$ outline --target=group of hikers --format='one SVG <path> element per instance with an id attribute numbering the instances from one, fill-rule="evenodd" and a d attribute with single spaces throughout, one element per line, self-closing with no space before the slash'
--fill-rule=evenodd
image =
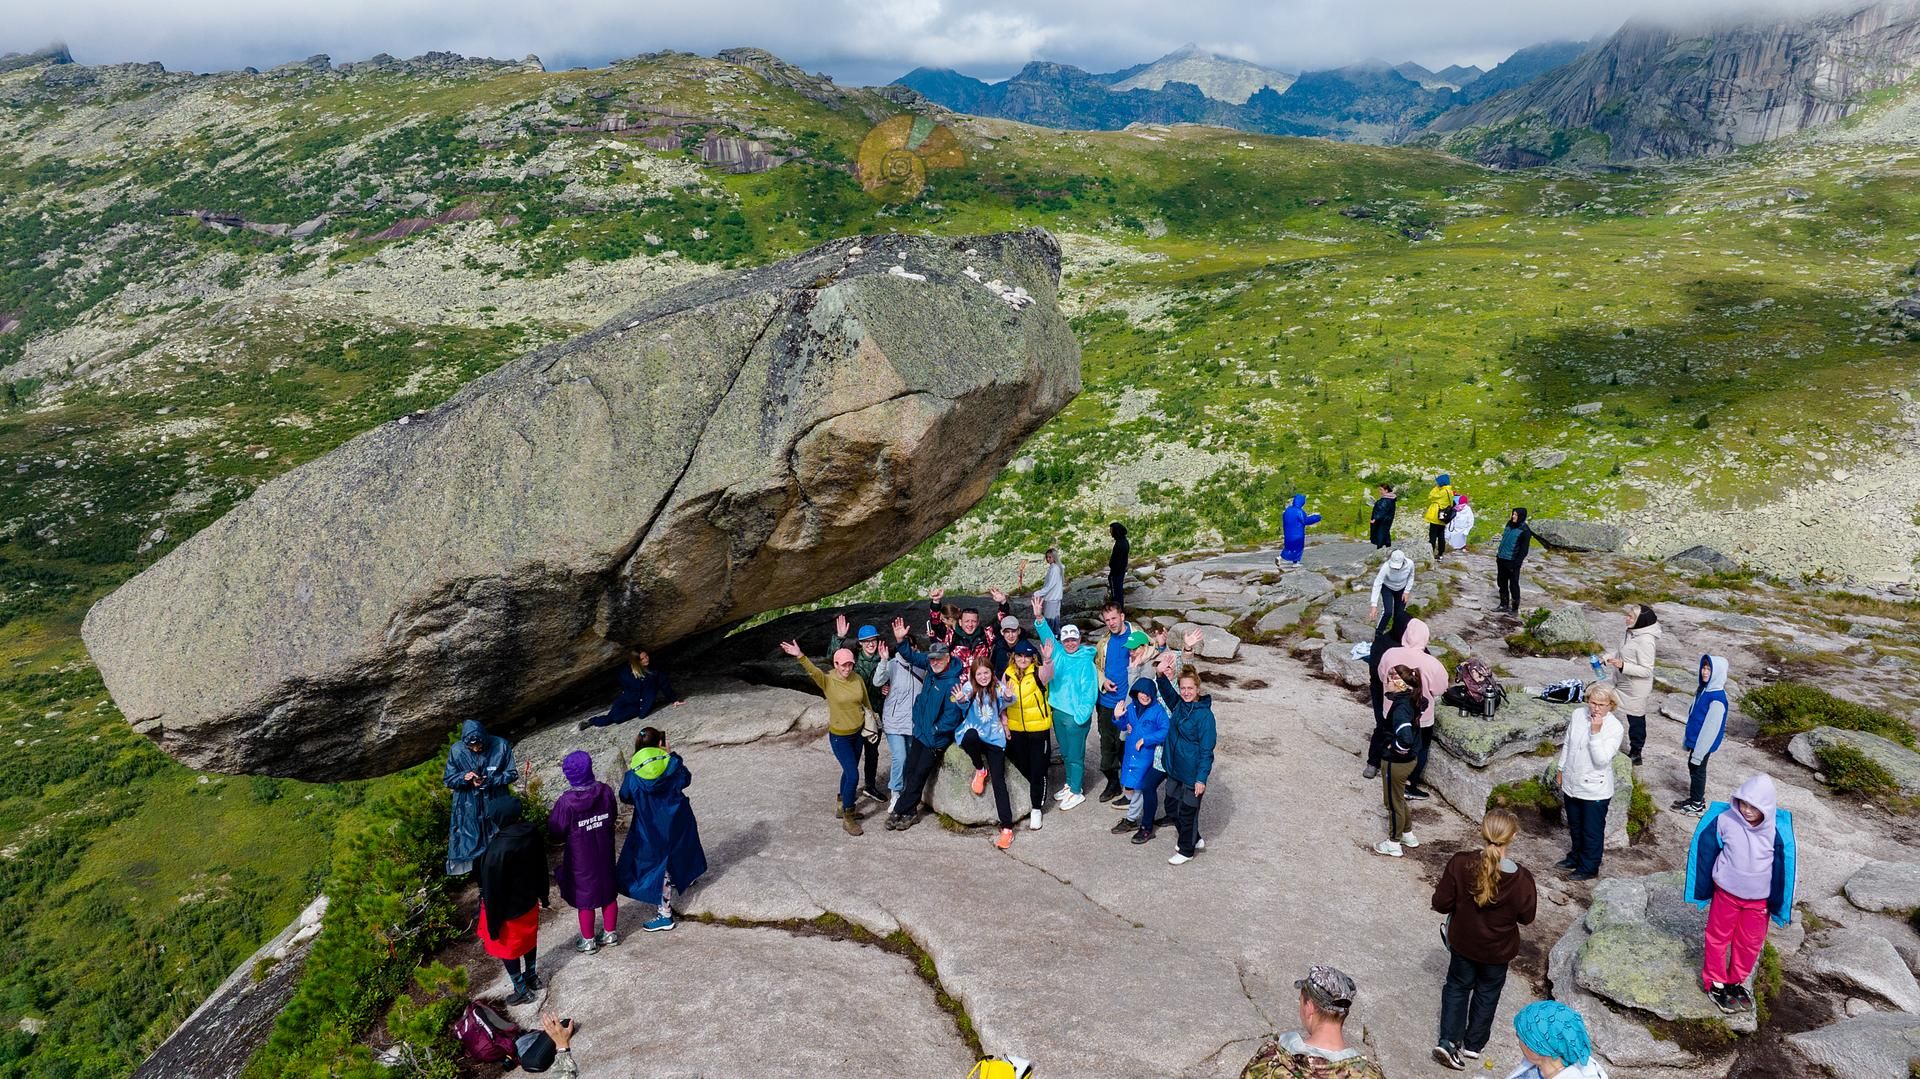
<path id="1" fill-rule="evenodd" d="M 1108 598 L 1094 627 L 1061 620 L 1066 575 L 1053 549 L 1023 624 L 1005 591 L 989 590 L 991 617 L 934 589 L 916 619 L 856 627 L 838 615 L 823 671 L 793 639 L 780 643 L 828 703 L 828 745 L 840 769 L 835 812 L 848 835 L 862 836 L 859 797 L 887 806 L 886 829 L 911 829 L 932 806 L 932 790 L 951 747 L 972 765 L 967 791 L 976 799 L 992 790 L 996 848 L 1013 844 L 1012 781 L 1027 788 L 1029 830 L 1094 798 L 1122 812 L 1111 831 L 1145 845 L 1169 822 L 1177 833 L 1170 865 L 1184 865 L 1205 849 L 1199 815 L 1216 754 L 1216 722 L 1201 676 L 1162 630 L 1137 627 L 1124 609 L 1128 537 L 1114 524 Z M 577 749 L 562 761 L 568 789 L 555 800 L 543 835 L 509 791 L 519 775 L 507 742 L 468 720 L 445 765 L 453 800 L 447 872 L 475 872 L 482 896 L 477 931 L 488 954 L 503 960 L 517 1004 L 530 1001 L 542 984 L 535 969 L 537 925 L 552 880 L 578 915 L 580 952 L 617 944 L 617 896 L 653 905 L 646 932 L 673 928 L 672 899 L 706 871 L 684 761 L 657 726 L 640 729 L 618 793 L 595 777 L 591 756 Z M 1726 734 L 1728 660 L 1704 655 L 1683 739 L 1690 789 L 1672 808 L 1701 816 L 1688 853 L 1684 897 L 1708 911 L 1701 988 L 1727 1014 L 1754 1007 L 1746 985 L 1764 944 L 1769 918 L 1784 926 L 1791 917 L 1795 854 L 1792 825 L 1766 774 L 1745 779 L 1727 802 L 1704 804 L 1708 762 Z M 1394 858 L 1417 846 L 1408 801 L 1431 797 L 1421 785 L 1439 706 L 1480 707 L 1499 689 L 1482 663 L 1470 659 L 1452 674 L 1428 649 L 1432 631 L 1413 609 L 1414 559 L 1393 549 L 1373 580 L 1368 668 L 1374 723 L 1363 774 L 1381 779 L 1388 834 L 1373 850 Z M 1449 954 L 1433 1059 L 1463 1071 L 1485 1051 L 1509 966 L 1537 909 L 1534 876 L 1508 854 L 1521 829 L 1514 814 L 1495 808 L 1481 820 L 1482 846 L 1451 856 L 1431 897 Z M 1569 851 L 1556 865 L 1577 882 L 1599 875 L 1617 754 L 1641 764 L 1661 626 L 1652 605 L 1629 605 L 1620 648 L 1594 660 L 1598 678 L 1578 687 L 1553 771 L 1569 831 Z M 1263 1045 L 1242 1077 L 1380 1077 L 1379 1067 L 1343 1040 L 1342 1025 L 1358 988 L 1336 968 L 1316 966 L 1299 982 L 1301 1029 Z M 1526 1063 L 1512 1074 L 1522 1079 L 1603 1078 L 1578 1012 L 1551 1001 L 1523 1008 L 1514 1022 Z M 635 650 L 622 670 L 614 707 L 580 727 L 622 724 L 678 702 L 643 650 Z M 1439 474 L 1426 515 L 1435 549 L 1471 529 L 1471 505 Z M 1518 569 L 1529 549 L 1526 510 L 1513 510 L 1499 548 L 1501 609 L 1518 612 Z M 1377 547 L 1391 547 L 1394 490 L 1383 484 L 1370 529 Z M 1282 562 L 1298 562 L 1310 516 L 1295 497 Z M 630 829 L 615 855 L 618 804 L 632 806 Z M 544 851 L 548 835 L 563 842 L 560 863 L 549 875 Z M 890 758 L 883 786 L 877 756 L 884 741 Z M 1205 640 L 1194 630 L 1180 642 L 1190 653 Z M 1088 762 L 1088 736 L 1098 729 L 1097 759 Z M 1049 791 L 1053 764 L 1062 767 L 1061 786 Z"/>

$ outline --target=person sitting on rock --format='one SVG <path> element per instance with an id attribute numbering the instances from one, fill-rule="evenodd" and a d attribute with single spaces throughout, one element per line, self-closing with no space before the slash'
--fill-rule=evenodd
<path id="1" fill-rule="evenodd" d="M 1725 689 L 1729 670 L 1728 660 L 1724 656 L 1702 655 L 1699 668 L 1699 685 L 1687 719 L 1683 739 L 1683 747 L 1688 753 L 1689 792 L 1686 798 L 1671 805 L 1678 812 L 1697 814 L 1705 810 L 1704 795 L 1710 757 L 1722 744 L 1727 723 L 1729 703 Z"/>
<path id="2" fill-rule="evenodd" d="M 535 971 L 540 908 L 548 905 L 549 878 L 543 840 L 536 826 L 521 819 L 521 803 L 509 794 L 491 799 L 487 811 L 495 829 L 485 851 L 475 863 L 481 903 L 476 929 L 486 954 L 501 960 L 512 984 L 509 1004 L 527 1004 L 543 986 Z"/>
<path id="3" fill-rule="evenodd" d="M 1294 981 L 1299 994 L 1298 1013 L 1300 1028 L 1266 1041 L 1243 1068 L 1240 1079 L 1385 1079 L 1381 1068 L 1359 1050 L 1347 1044 L 1343 1027 L 1358 992 L 1353 979 L 1334 967 L 1315 963 L 1304 978 Z"/>
<path id="4" fill-rule="evenodd" d="M 861 755 L 860 744 L 869 713 L 868 685 L 855 674 L 856 658 L 851 650 L 842 648 L 832 654 L 833 672 L 829 674 L 821 671 L 802 651 L 796 641 L 788 640 L 778 646 L 784 653 L 796 659 L 826 699 L 829 713 L 828 734 L 829 746 L 841 768 L 840 799 L 843 828 L 849 835 L 858 836 L 863 832 L 855 807 Z"/>
<path id="5" fill-rule="evenodd" d="M 1416 703 L 1419 709 L 1417 729 L 1419 741 L 1414 769 L 1408 777 L 1405 794 L 1408 799 L 1423 800 L 1430 796 L 1422 784 L 1434 739 L 1437 705 L 1452 682 L 1444 665 L 1427 651 L 1431 631 L 1425 622 L 1417 618 L 1409 618 L 1401 635 L 1401 643 L 1382 652 L 1379 669 L 1388 670 L 1396 666 L 1410 667 L 1420 675 Z"/>
<path id="6" fill-rule="evenodd" d="M 1392 542 L 1391 535 L 1392 525 L 1397 512 L 1397 493 L 1391 484 L 1383 483 L 1378 486 L 1378 496 L 1372 504 L 1370 516 L 1370 540 L 1377 549 L 1387 548 Z"/>
<path id="7" fill-rule="evenodd" d="M 954 690 L 966 673 L 964 667 L 952 658 L 945 643 L 935 640 L 924 654 L 913 649 L 905 619 L 896 618 L 893 625 L 898 661 L 905 660 L 924 680 L 912 708 L 913 735 L 909 745 L 901 792 L 886 823 L 889 830 L 904 830 L 917 822 L 927 784 L 939 768 L 947 748 L 953 744 L 962 709 L 953 699 Z"/>
<path id="8" fill-rule="evenodd" d="M 640 902 L 656 904 L 656 916 L 641 926 L 648 933 L 673 929 L 671 902 L 676 892 L 684 893 L 704 874 L 707 864 L 692 807 L 686 793 L 692 779 L 679 753 L 670 751 L 665 734 L 657 728 L 645 727 L 636 738 L 636 749 L 619 793 L 620 800 L 634 807 L 633 820 L 622 847 L 615 873 L 622 893 Z"/>
<path id="9" fill-rule="evenodd" d="M 642 719 L 668 704 L 679 705 L 685 702 L 674 696 L 666 675 L 652 667 L 649 651 L 636 647 L 630 651 L 628 663 L 615 670 L 620 690 L 606 713 L 583 720 L 578 724 L 579 729 L 617 725 L 633 719 Z"/>
<path id="10" fill-rule="evenodd" d="M 970 789 L 975 797 L 982 797 L 990 780 L 993 788 L 999 832 L 994 844 L 1001 850 L 1009 849 L 1013 838 L 1011 801 L 1005 773 L 1007 737 L 1006 708 L 1017 698 L 1012 684 L 997 681 L 990 656 L 983 652 L 973 655 L 967 679 L 954 687 L 950 700 L 961 709 L 962 717 L 957 729 L 958 743 L 976 768 Z"/>
<path id="11" fill-rule="evenodd" d="M 549 833 L 563 843 L 562 858 L 554 873 L 562 898 L 576 909 L 581 933 L 576 950 L 591 955 L 601 946 L 618 945 L 614 834 L 617 826 L 617 807 L 613 788 L 595 778 L 591 754 L 577 749 L 564 757 L 561 770 L 570 787 L 555 800 L 548 822 Z M 595 933 L 595 910 L 600 912 L 602 932 Z"/>
<path id="12" fill-rule="evenodd" d="M 869 716 L 879 716 L 882 712 L 884 692 L 881 686 L 875 683 L 875 673 L 881 666 L 880 637 L 877 627 L 862 624 L 858 629 L 853 647 L 855 662 L 854 673 L 867 689 Z M 878 784 L 878 764 L 879 730 L 868 730 L 869 724 L 862 729 L 861 748 L 864 781 L 860 790 L 877 803 L 891 804 L 892 796 L 881 790 Z M 834 633 L 830 639 L 828 652 L 833 655 L 846 646 L 850 623 L 844 613 L 836 616 Z"/>
<path id="13" fill-rule="evenodd" d="M 1054 669 L 1047 696 L 1064 768 L 1064 784 L 1055 795 L 1060 810 L 1070 810 L 1084 802 L 1084 759 L 1087 739 L 1098 697 L 1099 670 L 1097 650 L 1083 645 L 1079 628 L 1071 623 L 1060 626 L 1058 638 L 1042 614 L 1043 598 L 1034 596 L 1035 630 L 1042 643 L 1043 660 Z"/>
<path id="14" fill-rule="evenodd" d="M 1275 563 L 1282 568 L 1290 564 L 1298 564 L 1303 558 L 1307 527 L 1320 522 L 1320 514 L 1310 514 L 1305 511 L 1306 496 L 1301 493 L 1295 493 L 1282 515 L 1283 544 L 1281 553 Z"/>
<path id="15" fill-rule="evenodd" d="M 1171 787 L 1169 793 L 1176 830 L 1176 849 L 1168 863 L 1177 866 L 1191 860 L 1205 845 L 1199 831 L 1199 811 L 1213 764 L 1217 733 L 1210 696 L 1201 694 L 1200 674 L 1193 665 L 1179 669 L 1177 688 L 1168 678 L 1176 669 L 1171 654 L 1163 656 L 1156 685 L 1163 700 L 1168 702 L 1170 724 L 1163 757 Z M 1188 637 L 1189 648 L 1197 647 L 1201 639 L 1197 630 Z"/>
<path id="16" fill-rule="evenodd" d="M 1548 1000 L 1530 1004 L 1515 1015 L 1514 1024 L 1524 1062 L 1509 1075 L 1507 1079 L 1608 1079 L 1606 1071 L 1594 1057 L 1585 1022 L 1577 1011 L 1558 1001 Z"/>
<path id="17" fill-rule="evenodd" d="M 472 871 L 474 861 L 485 850 L 494 830 L 486 810 L 487 802 L 506 796 L 507 788 L 519 778 L 512 748 L 504 738 L 490 735 L 479 721 L 470 719 L 463 723 L 460 740 L 451 748 L 444 770 L 444 783 L 452 792 L 446 870 L 450 876 L 462 876 Z"/>
<path id="18" fill-rule="evenodd" d="M 1447 523 L 1451 520 L 1456 493 L 1449 474 L 1440 472 L 1429 492 L 1424 518 L 1428 525 L 1428 540 L 1436 559 L 1441 557 L 1445 549 L 1445 531 Z"/>
<path id="19" fill-rule="evenodd" d="M 1774 781 L 1764 773 L 1745 779 L 1729 803 L 1715 803 L 1697 825 L 1689 849 L 1685 893 L 1689 901 L 1708 910 L 1701 985 L 1716 1005 L 1728 1015 L 1754 1008 L 1754 1001 L 1746 985 L 1765 943 L 1769 917 L 1784 929 L 1792 920 L 1797 854 L 1791 812 L 1778 808 Z"/>
<path id="20" fill-rule="evenodd" d="M 1131 794 L 1125 815 L 1111 830 L 1116 834 L 1131 834 L 1133 844 L 1144 844 L 1154 839 L 1159 787 L 1166 777 L 1161 751 L 1167 736 L 1171 716 L 1159 697 L 1157 687 L 1152 679 L 1143 675 L 1133 682 L 1127 699 L 1116 708 L 1116 722 L 1120 727 L 1124 743 L 1120 782 Z"/>
<path id="21" fill-rule="evenodd" d="M 1519 819 L 1505 809 L 1488 810 L 1482 821 L 1483 849 L 1455 853 L 1444 868 L 1431 900 L 1432 910 L 1448 916 L 1443 937 L 1449 952 L 1449 963 L 1441 997 L 1440 1034 L 1432 1056 L 1441 1065 L 1459 1072 L 1478 1059 L 1488 1042 L 1510 963 L 1518 955 L 1521 927 L 1533 922 L 1537 912 L 1537 890 L 1530 872 L 1509 857 L 1509 848 L 1519 832 Z"/>
<path id="22" fill-rule="evenodd" d="M 1053 721 L 1046 690 L 1053 677 L 1052 664 L 1040 660 L 1038 650 L 1031 641 L 1020 640 L 1012 648 L 1008 665 L 1000 670 L 1004 684 L 1012 689 L 1014 697 L 1004 712 L 1008 731 L 1007 755 L 1016 771 L 1029 783 L 1029 829 L 1038 831 L 1042 826 L 1046 799 Z"/>

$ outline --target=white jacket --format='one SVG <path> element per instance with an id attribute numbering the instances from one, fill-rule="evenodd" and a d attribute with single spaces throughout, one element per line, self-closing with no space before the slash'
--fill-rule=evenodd
<path id="1" fill-rule="evenodd" d="M 1448 546 L 1453 549 L 1462 549 L 1468 541 L 1469 534 L 1475 522 L 1475 514 L 1470 504 L 1459 507 L 1452 521 L 1446 526 L 1445 535 Z"/>
<path id="2" fill-rule="evenodd" d="M 1624 729 L 1616 710 L 1605 718 L 1598 733 L 1592 733 L 1588 709 L 1583 705 L 1572 713 L 1559 757 L 1562 792 L 1569 797 L 1595 801 L 1610 800 L 1614 794 L 1613 761 L 1623 740 Z"/>

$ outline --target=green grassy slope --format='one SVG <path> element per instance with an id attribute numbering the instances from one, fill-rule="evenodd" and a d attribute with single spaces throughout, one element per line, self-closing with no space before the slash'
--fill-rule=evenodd
<path id="1" fill-rule="evenodd" d="M 377 785 L 310 786 L 194 775 L 126 731 L 77 642 L 85 606 L 284 469 L 429 403 L 525 350 L 602 321 L 647 288 L 784 255 L 830 237 L 895 229 L 957 234 L 1035 224 L 1057 231 L 1068 253 L 1066 300 L 1085 345 L 1085 390 L 972 513 L 862 590 L 873 592 L 1002 579 L 1011 560 L 1060 540 L 1079 565 L 1104 553 L 1105 520 L 1131 521 L 1138 553 L 1271 537 L 1286 496 L 1304 490 L 1332 528 L 1359 529 L 1364 484 L 1451 470 L 1485 507 L 1523 501 L 1541 513 L 1656 509 L 1677 490 L 1703 505 L 1752 504 L 1881 450 L 1920 350 L 1880 312 L 1920 249 L 1920 199 L 1904 158 L 1871 141 L 1796 144 L 1708 164 L 1635 174 L 1496 174 L 1437 154 L 1192 129 L 1082 133 L 951 117 L 966 164 L 931 171 L 922 197 L 897 206 L 869 197 L 848 170 L 870 125 L 900 108 L 882 97 L 675 54 L 588 72 L 114 78 L 78 89 L 45 87 L 34 70 L 0 78 L 0 325 L 0 462 L 0 736 L 13 741 L 17 780 L 0 791 L 0 949 L 13 973 L 0 1002 L 0 1075 L 120 1075 L 242 957 L 302 905 L 324 869 L 333 821 Z M 697 164 L 701 136 L 751 135 L 808 156 L 759 175 L 726 175 Z M 283 226 L 329 215 L 308 239 L 203 225 L 173 209 L 210 211 Z M 401 240 L 373 238 L 405 217 L 456 217 Z"/>

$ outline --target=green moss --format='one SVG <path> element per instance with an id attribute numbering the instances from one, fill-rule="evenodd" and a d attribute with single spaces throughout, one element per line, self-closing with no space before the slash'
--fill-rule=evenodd
<path id="1" fill-rule="evenodd" d="M 1520 632 L 1507 636 L 1504 641 L 1513 655 L 1570 658 L 1582 658 L 1604 651 L 1598 643 L 1589 641 L 1561 642 L 1547 642 L 1542 640 L 1530 629 L 1524 629 Z"/>
<path id="2" fill-rule="evenodd" d="M 1781 956 L 1771 943 L 1766 943 L 1759 958 L 1753 981 L 1753 994 L 1758 1025 L 1763 1028 L 1769 1023 L 1771 1005 L 1779 996 L 1783 988 L 1784 978 Z"/>
<path id="3" fill-rule="evenodd" d="M 1532 809 L 1544 814 L 1558 814 L 1561 804 L 1557 793 L 1536 777 L 1495 786 L 1487 799 L 1486 808 Z"/>
<path id="4" fill-rule="evenodd" d="M 1887 770 L 1853 746 L 1841 744 L 1819 746 L 1815 751 L 1816 759 L 1828 785 L 1837 792 L 1859 795 L 1870 798 L 1883 798 L 1892 794 L 1898 789 L 1895 780 Z"/>
<path id="5" fill-rule="evenodd" d="M 1740 708 L 1756 720 L 1761 736 L 1783 739 L 1819 726 L 1866 731 L 1913 748 L 1917 742 L 1912 727 L 1902 719 L 1834 696 L 1814 687 L 1797 682 L 1783 681 L 1751 690 L 1740 697 Z"/>

